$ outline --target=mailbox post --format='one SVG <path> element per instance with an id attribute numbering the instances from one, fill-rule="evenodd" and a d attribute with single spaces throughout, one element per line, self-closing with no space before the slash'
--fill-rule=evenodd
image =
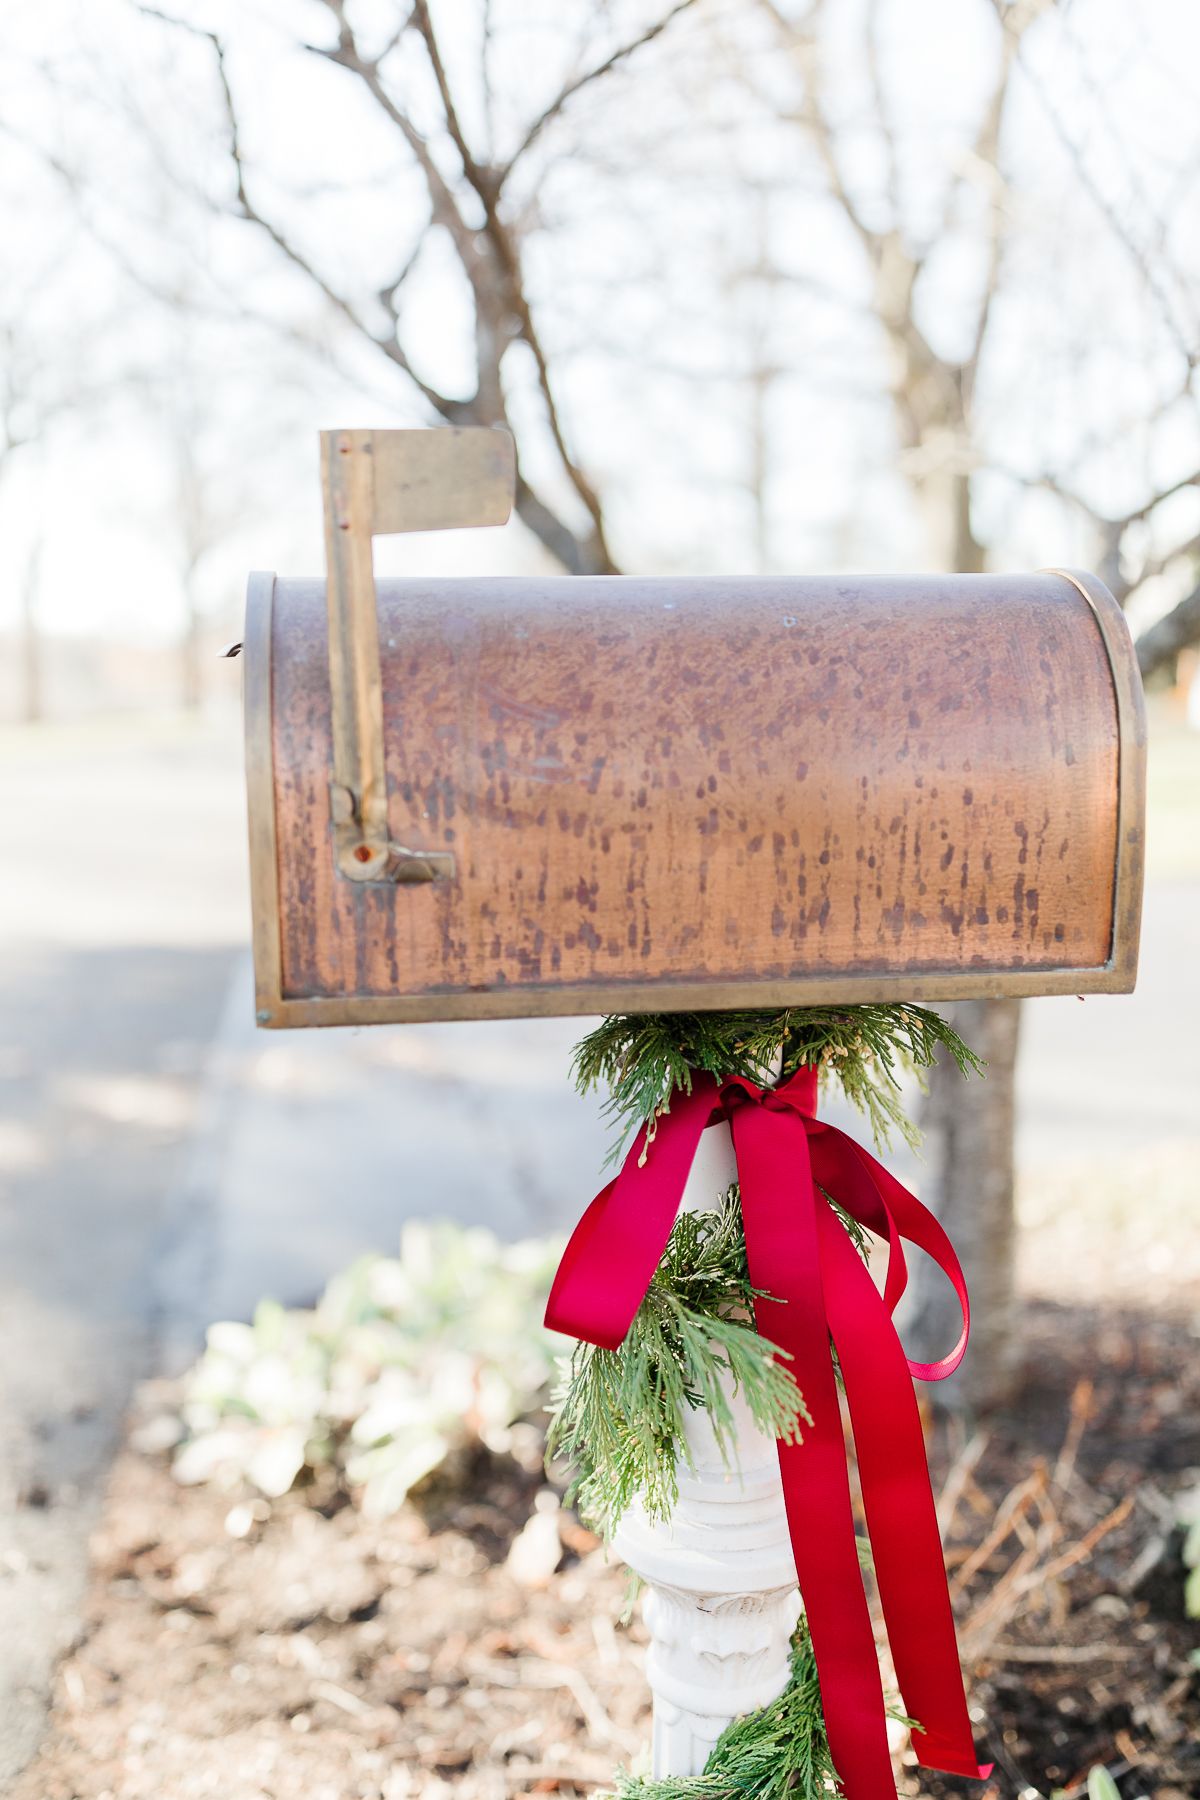
<path id="1" fill-rule="evenodd" d="M 1125 620 L 1102 584 L 1085 574 L 726 579 L 374 579 L 370 546 L 376 533 L 502 522 L 514 482 L 511 442 L 499 431 L 324 433 L 328 580 L 252 576 L 246 636 L 246 726 L 257 1017 L 263 1027 L 564 1014 L 709 1013 L 983 996 L 1130 991 L 1135 982 L 1143 868 L 1145 728 L 1140 682 Z M 742 1420 L 739 1468 L 724 1469 L 700 1414 L 688 1431 L 694 1465 L 668 1527 L 630 1512 L 616 1546 L 650 1583 L 656 1772 L 697 1773 L 725 1722 L 781 1691 L 798 1604 L 797 1467 Z M 804 1350 L 815 1372 L 863 1299 L 822 1200 L 832 1171 L 850 1177 L 849 1211 L 890 1242 L 888 1308 L 905 1237 L 958 1268 L 940 1229 L 878 1164 L 815 1118 L 816 1068 L 799 1068 L 778 1088 L 697 1082 L 659 1133 L 650 1119 L 617 1183 L 594 1203 L 565 1256 L 551 1305 L 577 1335 L 617 1347 L 639 1295 L 625 1264 L 655 1257 L 635 1193 L 643 1168 L 660 1244 L 676 1205 L 713 1207 L 730 1177 L 731 1137 L 752 1155 L 758 1256 L 775 1229 L 762 1170 L 781 1131 L 800 1156 L 833 1310 Z M 876 1800 L 887 1769 L 881 1737 L 861 1757 L 851 1720 L 863 1715 L 853 1646 L 836 1642 L 825 1594 L 821 1694 L 848 1800 Z M 933 1766 L 976 1774 L 965 1708 L 943 1681 L 925 1688 Z M 941 1568 L 929 1495 L 912 1466 L 905 1515 Z M 880 1500 L 884 1607 L 906 1584 Z M 841 1430 L 828 1384 L 822 1465 Z M 883 1362 L 902 1352 L 863 1314 Z M 605 1282 L 629 1288 L 620 1327 Z M 745 1171 L 741 1194 L 751 1275 L 755 1275 Z M 601 1244 L 604 1213 L 630 1246 Z M 948 1601 L 936 1628 L 953 1648 Z"/>
<path id="2" fill-rule="evenodd" d="M 653 1698 L 652 1772 L 655 1776 L 700 1774 L 721 1732 L 733 1719 L 771 1703 L 788 1681 L 790 1643 L 801 1607 L 775 1444 L 756 1425 L 741 1395 L 727 1394 L 736 1425 L 736 1458 L 732 1463 L 721 1453 L 703 1409 L 692 1413 L 685 1427 L 693 1468 L 680 1478 L 680 1497 L 669 1522 L 653 1521 L 637 1503 L 621 1523 L 612 1539 L 614 1550 L 647 1586 L 643 1617 L 651 1638 L 646 1671 Z M 681 1207 L 694 1212 L 710 1208 L 738 1177 L 729 1126 L 719 1122 L 704 1133 L 684 1191 Z"/>

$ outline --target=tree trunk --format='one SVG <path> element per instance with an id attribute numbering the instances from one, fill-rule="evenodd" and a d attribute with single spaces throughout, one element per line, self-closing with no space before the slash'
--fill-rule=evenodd
<path id="1" fill-rule="evenodd" d="M 1016 1370 L 1016 1335 L 1013 1329 L 1015 1286 L 1014 1136 L 1015 1066 L 1020 1017 L 1019 1000 L 961 1000 L 948 1009 L 958 1034 L 987 1062 L 986 1080 L 963 1079 L 952 1059 L 943 1053 L 932 1071 L 922 1117 L 927 1171 L 921 1194 L 950 1234 L 964 1268 L 972 1303 L 972 1347 L 958 1374 L 933 1392 L 950 1405 L 977 1411 L 1003 1402 L 1010 1395 Z M 921 1257 L 915 1284 L 917 1316 L 909 1337 L 917 1360 L 934 1360 L 951 1349 L 959 1330 L 957 1301 L 948 1283 L 927 1259 Z"/>
<path id="2" fill-rule="evenodd" d="M 928 1175 L 923 1195 L 948 1231 L 960 1257 L 972 1302 L 972 1346 L 958 1375 L 929 1392 L 946 1405 L 975 1411 L 1001 1404 L 1011 1392 L 1015 1368 L 1015 1234 L 1014 1183 L 1015 1070 L 1021 1003 L 1007 999 L 963 1001 L 947 1009 L 961 1037 L 987 1064 L 984 1080 L 964 1082 L 952 1060 L 941 1059 L 931 1072 L 928 1097 L 920 1110 Z M 958 1336 L 957 1303 L 946 1281 L 921 1257 L 915 1285 L 915 1319 L 910 1335 L 918 1360 L 935 1360 L 951 1347 Z M 961 572 L 981 573 L 986 558 L 971 525 L 969 475 L 954 475 L 945 504 L 952 567 Z"/>

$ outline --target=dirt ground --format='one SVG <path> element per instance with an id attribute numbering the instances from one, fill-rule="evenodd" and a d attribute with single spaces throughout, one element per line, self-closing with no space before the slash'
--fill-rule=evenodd
<path id="1" fill-rule="evenodd" d="M 367 1521 L 336 1489 L 315 1488 L 272 1505 L 175 1484 L 161 1454 L 130 1446 L 117 1462 L 98 1539 L 84 1633 L 60 1671 L 50 1732 L 40 1754 L 10 1790 L 13 1800 L 381 1800 L 496 1800 L 529 1793 L 593 1793 L 640 1754 L 649 1734 L 641 1626 L 619 1627 L 626 1577 L 567 1511 L 545 1514 L 540 1553 L 515 1570 L 508 1554 L 543 1485 L 539 1475 L 482 1455 L 459 1492 L 445 1491 L 385 1522 Z M 932 1448 L 980 1744 L 998 1767 L 984 1788 L 898 1769 L 905 1794 L 1002 1800 L 1081 1791 L 1090 1765 L 1107 1763 L 1125 1800 L 1189 1800 L 1200 1792 L 1200 1630 L 1184 1616 L 1179 1510 L 1200 1482 L 1200 1359 L 1190 1316 L 1087 1311 L 1032 1302 L 1025 1313 L 1022 1391 L 1010 1411 L 968 1442 L 953 1427 L 937 1426 Z M 542 1557 L 556 1520 L 561 1560 L 551 1575 Z"/>

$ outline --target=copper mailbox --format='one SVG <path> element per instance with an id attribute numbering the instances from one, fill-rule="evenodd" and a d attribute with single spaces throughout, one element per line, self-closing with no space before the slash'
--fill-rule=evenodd
<path id="1" fill-rule="evenodd" d="M 565 1013 L 727 1008 L 902 997 L 1127 991 L 1134 985 L 1142 885 L 1145 728 L 1140 682 L 1124 617 L 1100 582 L 1081 574 L 726 579 L 411 579 L 371 582 L 368 529 L 365 588 L 377 606 L 378 631 L 357 661 L 343 639 L 331 689 L 330 634 L 340 637 L 337 598 L 321 579 L 251 578 L 246 639 L 246 704 L 258 1022 L 271 1026 Z M 374 668 L 382 781 L 337 774 L 331 694 L 357 674 L 366 717 Z M 355 467 L 370 434 L 331 434 L 326 449 Z M 329 519 L 335 585 L 340 525 L 335 493 Z M 341 751 L 345 769 L 370 750 L 351 736 Z"/>

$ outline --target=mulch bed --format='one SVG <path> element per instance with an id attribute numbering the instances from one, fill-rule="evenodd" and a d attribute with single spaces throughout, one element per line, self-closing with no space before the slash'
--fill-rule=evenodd
<path id="1" fill-rule="evenodd" d="M 527 1793 L 589 1794 L 638 1753 L 649 1731 L 641 1626 L 617 1627 L 627 1578 L 568 1512 L 544 1512 L 533 1557 L 508 1556 L 543 1484 L 540 1475 L 480 1454 L 454 1491 L 435 1491 L 391 1520 L 365 1520 L 338 1490 L 316 1487 L 268 1507 L 209 1489 L 180 1489 L 161 1456 L 127 1447 L 113 1473 L 81 1640 L 62 1666 L 50 1732 L 38 1757 L 10 1789 L 11 1800 L 421 1800 L 504 1800 Z M 952 1426 L 937 1427 L 932 1455 L 948 1513 L 948 1564 L 956 1582 L 980 1740 L 998 1768 L 984 1788 L 901 1770 L 903 1791 L 936 1799 L 1010 1800 L 1080 1790 L 1090 1765 L 1107 1763 L 1126 1800 L 1188 1800 L 1200 1794 L 1200 1629 L 1184 1617 L 1179 1496 L 1200 1484 L 1200 1355 L 1190 1319 L 1031 1305 L 1024 1313 L 1025 1372 L 1018 1400 L 969 1442 Z M 562 1559 L 549 1574 L 545 1542 L 556 1528 Z"/>
<path id="2" fill-rule="evenodd" d="M 1185 1616 L 1180 1509 L 1186 1495 L 1200 1495 L 1200 1345 L 1195 1314 L 1094 1310 L 1035 1303 L 1025 1309 L 1022 1379 L 1011 1407 L 985 1424 L 986 1437 L 947 1536 L 947 1560 L 953 1581 L 968 1557 L 977 1565 L 960 1597 L 960 1631 L 979 1743 L 997 1765 L 990 1789 L 1003 1798 L 1083 1792 L 1089 1767 L 1105 1764 L 1128 1800 L 1193 1800 L 1200 1792 L 1200 1625 Z M 971 1450 L 942 1428 L 931 1460 L 939 1486 L 971 1460 Z M 908 1791 L 944 1800 L 989 1790 L 928 1774 Z M 983 1556 L 1000 1508 L 1010 1509 L 1014 1532 Z"/>

